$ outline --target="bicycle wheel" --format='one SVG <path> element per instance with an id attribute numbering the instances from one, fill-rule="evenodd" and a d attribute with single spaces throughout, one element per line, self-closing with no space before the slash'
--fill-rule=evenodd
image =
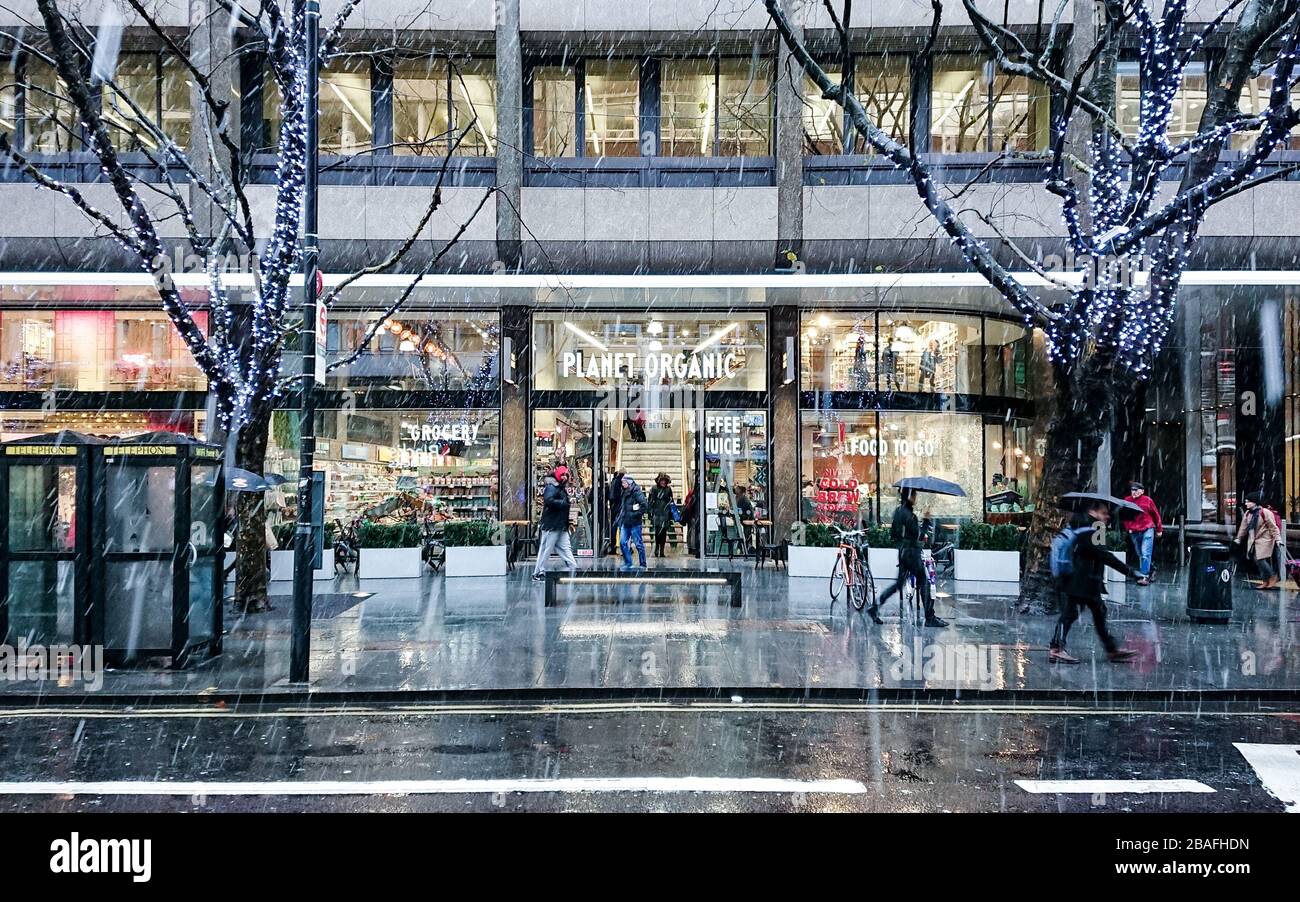
<path id="1" fill-rule="evenodd" d="M 860 584 L 862 588 L 863 603 L 873 606 L 876 606 L 878 598 L 873 576 L 864 558 L 860 558 Z"/>
<path id="2" fill-rule="evenodd" d="M 864 608 L 867 602 L 868 571 L 861 557 L 855 562 L 855 573 L 853 582 L 850 586 L 850 593 L 849 598 L 855 610 L 860 611 Z"/>
<path id="3" fill-rule="evenodd" d="M 847 572 L 845 568 L 846 563 L 844 555 L 842 554 L 837 557 L 830 576 L 829 592 L 832 604 L 838 600 L 840 593 L 846 582 Z"/>

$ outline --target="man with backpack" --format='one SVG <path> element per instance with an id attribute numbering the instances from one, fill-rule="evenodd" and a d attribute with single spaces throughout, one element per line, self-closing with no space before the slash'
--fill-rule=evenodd
<path id="1" fill-rule="evenodd" d="M 1107 629 L 1104 594 L 1105 566 L 1131 577 L 1137 575 L 1126 563 L 1105 548 L 1106 527 L 1110 517 L 1109 505 L 1099 500 L 1092 503 L 1086 513 L 1076 513 L 1053 541 L 1051 549 L 1051 569 L 1062 597 L 1062 609 L 1050 644 L 1049 659 L 1051 663 L 1075 664 L 1080 660 L 1071 655 L 1066 647 L 1068 632 L 1080 616 L 1080 608 L 1087 607 L 1092 615 L 1094 626 L 1111 662 L 1123 662 L 1136 656 L 1135 650 L 1121 647 Z"/>

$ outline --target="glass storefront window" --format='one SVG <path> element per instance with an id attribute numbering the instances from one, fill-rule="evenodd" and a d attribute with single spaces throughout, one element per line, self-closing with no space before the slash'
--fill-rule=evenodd
<path id="1" fill-rule="evenodd" d="M 319 412 L 317 467 L 326 473 L 325 521 L 346 524 L 359 517 L 417 518 L 436 522 L 454 519 L 496 519 L 498 512 L 499 413 L 495 410 L 464 409 L 331 411 Z M 267 454 L 267 471 L 293 477 L 296 472 L 300 441 L 296 411 L 275 411 Z M 267 494 L 272 523 L 295 519 L 296 499 L 282 486 Z"/>
<path id="2" fill-rule="evenodd" d="M 766 314 L 760 313 L 623 312 L 539 313 L 533 319 L 533 376 L 535 389 L 595 390 L 638 387 L 652 392 L 686 385 L 709 391 L 739 390 L 760 391 L 766 388 Z"/>
<path id="3" fill-rule="evenodd" d="M 26 151 L 37 153 L 64 153 L 80 147 L 81 143 L 77 136 L 78 122 L 65 85 L 52 66 L 41 60 L 28 55 L 24 64 L 25 72 L 23 97 Z"/>
<path id="4" fill-rule="evenodd" d="M 986 519 L 992 522 L 1017 522 L 1023 519 L 1013 515 L 1033 512 L 1038 482 L 1042 475 L 1045 438 L 1041 436 L 1032 439 L 1028 423 L 986 423 L 984 430 L 984 502 Z"/>
<path id="5" fill-rule="evenodd" d="M 832 523 L 847 529 L 856 528 L 857 524 L 873 522 L 877 517 L 878 468 L 881 446 L 877 414 L 873 412 L 825 412 L 803 411 L 801 418 L 801 504 L 800 519 L 806 522 Z"/>
<path id="6" fill-rule="evenodd" d="M 800 332 L 803 390 L 842 391 L 870 391 L 876 388 L 877 350 L 874 312 L 825 312 L 804 315 Z"/>
<path id="7" fill-rule="evenodd" d="M 500 321 L 496 313 L 465 312 L 449 313 L 413 312 L 389 319 L 368 342 L 366 351 L 355 361 L 328 374 L 329 384 L 341 388 L 364 388 L 423 389 L 454 391 L 497 389 L 499 382 Z M 379 313 L 340 313 L 332 316 L 327 327 L 327 356 L 330 362 L 341 360 L 354 352 L 379 321 Z"/>
<path id="8" fill-rule="evenodd" d="M 1050 105 L 1045 86 L 1024 77 L 993 72 L 990 62 L 973 57 L 941 56 L 933 76 L 931 122 L 931 150 L 937 153 L 1043 150 L 1047 145 L 1049 109 Z"/>
<path id="9" fill-rule="evenodd" d="M 0 414 L 0 442 L 55 432 L 65 429 L 97 436 L 129 436 L 158 431 L 167 431 L 192 436 L 203 436 L 205 432 L 205 414 L 201 411 L 162 410 L 154 411 L 123 410 L 66 410 L 47 413 L 34 411 L 5 411 Z"/>
<path id="10" fill-rule="evenodd" d="M 492 59 L 447 60 L 435 59 L 399 61 L 395 68 L 393 82 L 394 154 L 445 154 L 450 144 L 467 128 L 471 128 L 460 141 L 456 151 L 457 156 L 488 156 L 494 154 L 496 128 L 495 65 Z"/>
<path id="11" fill-rule="evenodd" d="M 52 388 L 54 381 L 54 313 L 38 311 L 2 311 L 0 315 L 0 389 L 14 391 Z"/>
<path id="12" fill-rule="evenodd" d="M 354 154 L 369 150 L 372 146 L 373 128 L 369 57 L 348 58 L 342 65 L 321 71 L 319 96 L 320 116 L 319 150 L 324 154 Z M 263 92 L 263 137 L 268 148 L 274 148 L 278 142 L 283 102 L 278 86 L 269 70 L 265 76 Z"/>
<path id="13" fill-rule="evenodd" d="M 981 330 L 979 317 L 948 316 L 941 318 L 855 312 L 823 312 L 804 314 L 801 326 L 802 387 L 808 391 L 883 391 L 981 393 Z"/>
<path id="14" fill-rule="evenodd" d="M 944 521 L 981 520 L 983 513 L 983 475 L 979 450 L 983 439 L 981 418 L 977 415 L 946 412 L 924 413 L 880 413 L 879 483 L 882 488 L 881 516 L 888 523 L 898 492 L 892 487 L 901 479 L 912 476 L 934 476 L 954 482 L 963 488 L 968 497 L 958 497 L 922 493 L 917 504 L 918 515 L 929 513 Z"/>
<path id="15" fill-rule="evenodd" d="M 757 539 L 765 538 L 769 513 L 768 487 L 769 483 L 767 417 L 764 411 L 709 410 L 704 413 L 703 423 L 705 555 L 726 555 L 733 539 L 741 539 L 744 543 L 734 548 L 751 549 Z"/>
<path id="16" fill-rule="evenodd" d="M 989 318 L 985 320 L 985 352 L 984 393 L 997 396 L 1027 398 L 1032 396 L 1031 387 L 1034 346 L 1033 333 L 1022 325 Z"/>
<path id="17" fill-rule="evenodd" d="M 570 66 L 544 66 L 531 69 L 533 96 L 533 152 L 537 157 L 576 157 L 576 70 Z"/>
<path id="18" fill-rule="evenodd" d="M 639 126 L 639 63 L 632 61 L 588 60 L 585 67 L 585 156 L 631 157 L 640 155 Z"/>
<path id="19" fill-rule="evenodd" d="M 571 541 L 575 555 L 590 556 L 595 546 L 597 524 L 595 518 L 597 499 L 596 475 L 593 470 L 595 439 L 593 410 L 560 409 L 535 411 L 533 415 L 533 436 L 532 523 L 539 522 L 543 507 L 542 501 L 546 477 L 559 465 L 568 466 L 570 474 L 568 485 L 571 519 L 574 526 Z"/>
<path id="20" fill-rule="evenodd" d="M 1183 81 L 1175 96 L 1167 132 L 1168 140 L 1175 143 L 1186 140 L 1197 133 L 1207 100 L 1207 81 L 1203 64 L 1192 63 L 1185 68 Z M 1142 93 L 1138 63 L 1119 63 L 1117 75 L 1116 100 L 1116 122 L 1127 137 L 1136 138 L 1140 122 Z M 1243 106 L 1249 102 L 1243 93 Z M 1267 106 L 1267 91 L 1264 105 Z"/>

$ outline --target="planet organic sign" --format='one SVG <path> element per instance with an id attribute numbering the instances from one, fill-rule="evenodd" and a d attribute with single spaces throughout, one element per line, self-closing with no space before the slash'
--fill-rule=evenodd
<path id="1" fill-rule="evenodd" d="M 680 382 L 708 382 L 734 379 L 738 373 L 739 357 L 735 352 L 721 351 L 698 353 L 643 353 L 632 351 L 589 354 L 579 350 L 566 352 L 561 357 L 561 377 L 574 377 L 603 382 L 629 378 L 641 373 L 647 379 L 657 381 L 664 379 Z"/>

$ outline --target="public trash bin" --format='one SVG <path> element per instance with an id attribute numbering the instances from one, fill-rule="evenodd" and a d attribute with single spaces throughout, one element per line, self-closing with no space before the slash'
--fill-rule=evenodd
<path id="1" fill-rule="evenodd" d="M 1225 623 L 1230 620 L 1232 608 L 1232 581 L 1233 565 L 1231 551 L 1227 545 L 1215 543 L 1200 543 L 1193 546 L 1191 550 L 1187 606 L 1188 615 L 1193 622 Z"/>

